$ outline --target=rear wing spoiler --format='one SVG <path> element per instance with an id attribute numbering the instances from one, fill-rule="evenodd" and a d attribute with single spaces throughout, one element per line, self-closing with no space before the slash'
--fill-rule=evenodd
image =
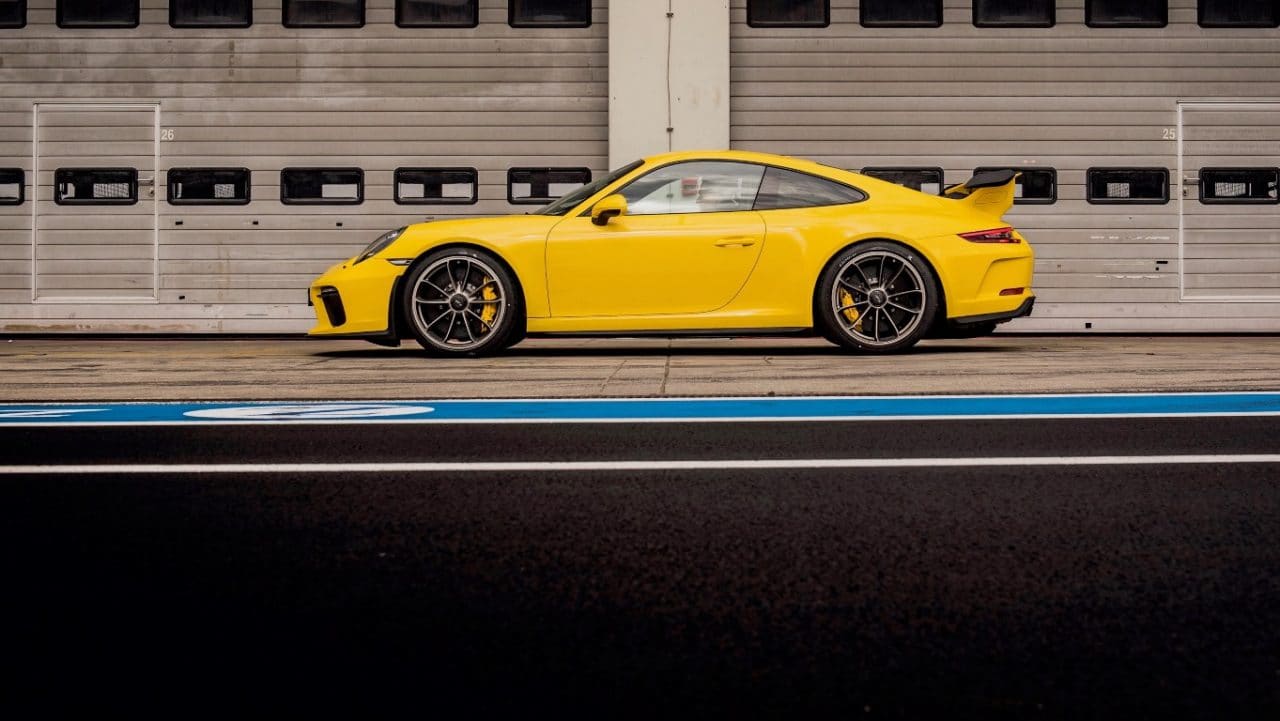
<path id="1" fill-rule="evenodd" d="M 968 180 L 961 184 L 949 187 L 944 192 L 944 196 L 968 204 L 973 210 L 1001 218 L 1013 205 L 1015 196 L 1016 179 L 1022 174 L 1012 169 L 1001 169 L 976 173 Z"/>

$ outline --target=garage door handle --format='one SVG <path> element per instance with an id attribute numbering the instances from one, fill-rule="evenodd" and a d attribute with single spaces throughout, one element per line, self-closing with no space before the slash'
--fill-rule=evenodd
<path id="1" fill-rule="evenodd" d="M 745 238 L 727 238 L 715 243 L 715 247 L 726 248 L 742 248 L 754 246 L 757 241 Z"/>

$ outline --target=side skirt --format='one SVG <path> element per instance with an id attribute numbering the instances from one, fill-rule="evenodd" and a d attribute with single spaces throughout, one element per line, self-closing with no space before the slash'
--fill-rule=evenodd
<path id="1" fill-rule="evenodd" d="M 769 328 L 765 329 L 707 329 L 685 330 L 649 330 L 639 331 L 635 330 L 572 332 L 530 332 L 527 337 L 536 338 L 609 338 L 632 337 L 670 337 L 693 338 L 742 337 L 813 337 L 819 334 L 812 328 Z"/>

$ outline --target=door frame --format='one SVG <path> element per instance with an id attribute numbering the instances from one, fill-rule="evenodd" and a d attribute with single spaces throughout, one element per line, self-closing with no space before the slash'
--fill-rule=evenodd
<path id="1" fill-rule="evenodd" d="M 160 102 L 92 103 L 38 102 L 33 104 L 32 163 L 33 186 L 31 254 L 31 299 L 33 304 L 84 304 L 88 303 L 121 304 L 154 304 L 159 302 L 160 265 L 159 260 L 159 197 L 155 190 L 160 168 Z M 82 296 L 41 296 L 38 291 L 37 274 L 40 192 L 40 115 L 42 109 L 53 111 L 70 111 L 151 110 L 153 115 L 153 165 L 151 178 L 152 228 L 152 294 L 148 296 L 106 296 L 102 297 Z M 143 183 L 140 177 L 139 182 L 139 196 Z"/>
<path id="2" fill-rule="evenodd" d="M 1280 300 L 1280 294 L 1265 296 L 1187 296 L 1185 284 L 1185 211 L 1188 182 L 1186 177 L 1184 141 L 1185 137 L 1184 110 L 1196 111 L 1251 110 L 1280 112 L 1280 100 L 1250 99 L 1246 100 L 1180 100 L 1176 102 L 1176 125 L 1178 244 L 1179 301 L 1185 303 L 1205 302 L 1210 303 L 1275 303 Z M 1199 171 L 1193 187 L 1199 189 Z"/>

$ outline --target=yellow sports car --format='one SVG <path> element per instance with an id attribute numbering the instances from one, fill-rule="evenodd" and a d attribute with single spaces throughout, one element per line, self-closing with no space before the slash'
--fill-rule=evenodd
<path id="1" fill-rule="evenodd" d="M 1024 238 L 1000 219 L 1013 203 L 1017 173 L 1008 170 L 980 173 L 940 198 L 852 172 L 803 160 L 751 152 L 674 152 L 631 163 L 528 215 L 419 223 L 387 233 L 314 281 L 308 293 L 319 320 L 311 335 L 361 337 L 383 345 L 414 337 L 428 352 L 445 356 L 495 353 L 533 334 L 624 335 L 775 335 L 817 333 L 845 348 L 867 352 L 900 352 L 924 337 L 972 337 L 989 333 L 997 324 L 1032 312 L 1033 251 Z"/>

